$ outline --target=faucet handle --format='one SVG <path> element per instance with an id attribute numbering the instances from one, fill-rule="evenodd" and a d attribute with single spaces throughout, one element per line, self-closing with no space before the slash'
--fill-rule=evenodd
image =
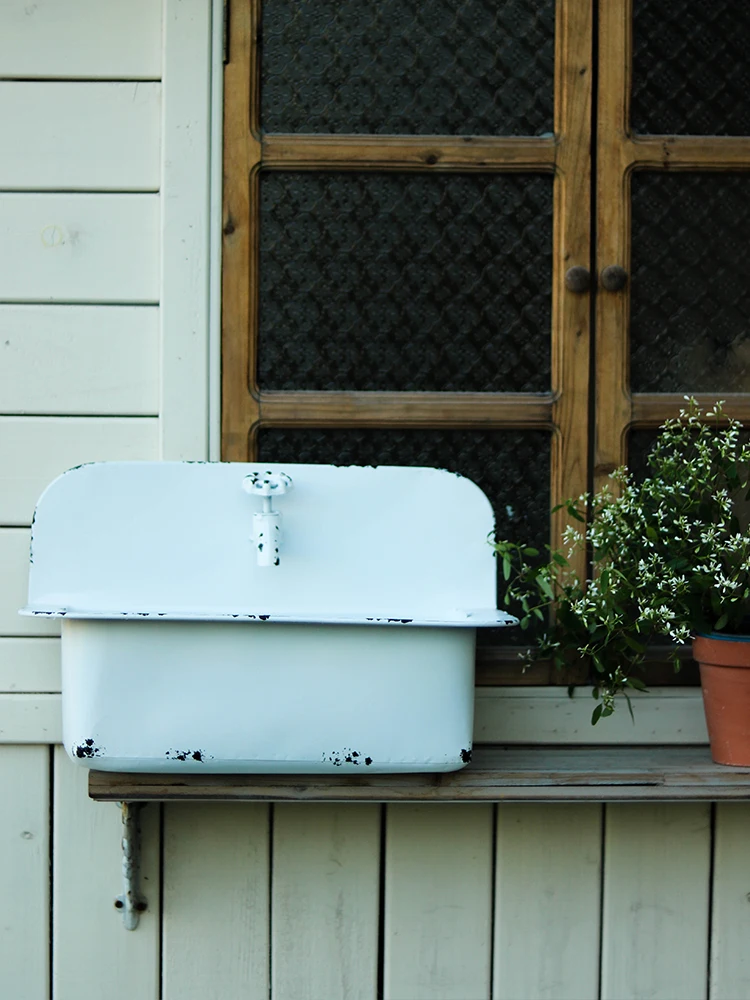
<path id="1" fill-rule="evenodd" d="M 247 493 L 267 497 L 283 495 L 291 489 L 293 484 L 291 477 L 282 472 L 274 473 L 270 471 L 264 472 L 252 472 L 243 479 L 242 486 Z"/>

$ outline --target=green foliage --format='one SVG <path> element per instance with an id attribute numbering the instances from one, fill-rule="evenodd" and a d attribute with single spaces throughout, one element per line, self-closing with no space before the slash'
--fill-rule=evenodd
<path id="1" fill-rule="evenodd" d="M 494 543 L 508 585 L 503 602 L 518 615 L 523 630 L 536 618 L 544 624 L 529 659 L 551 658 L 558 669 L 584 658 L 590 662 L 595 678 L 593 723 L 614 713 L 616 694 L 646 689 L 639 675 L 649 643 L 664 635 L 678 646 L 687 643 L 695 632 L 741 633 L 750 614 L 750 532 L 741 512 L 749 497 L 750 445 L 740 442 L 741 424 L 723 417 L 721 402 L 704 414 L 692 397 L 678 418 L 664 423 L 649 458 L 649 476 L 637 483 L 624 467 L 612 475 L 616 485 L 559 505 L 580 528 L 568 527 L 564 537 L 565 551 L 548 549 L 543 557 L 534 549 L 507 540 Z M 588 579 L 579 579 L 571 564 L 573 553 L 586 547 L 593 567 Z"/>

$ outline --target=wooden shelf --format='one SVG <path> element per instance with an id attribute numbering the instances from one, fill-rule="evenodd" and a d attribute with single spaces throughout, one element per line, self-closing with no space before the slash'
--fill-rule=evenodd
<path id="1" fill-rule="evenodd" d="M 444 774 L 416 774 L 386 775 L 355 773 L 324 775 L 224 775 L 191 773 L 183 775 L 90 772 L 89 795 L 98 801 L 187 801 L 191 800 L 332 802 L 351 801 L 399 802 L 525 801 L 720 800 L 750 799 L 750 767 L 730 767 L 714 764 L 706 746 L 633 747 L 629 746 L 482 746 L 475 749 L 473 762 L 461 771 Z"/>

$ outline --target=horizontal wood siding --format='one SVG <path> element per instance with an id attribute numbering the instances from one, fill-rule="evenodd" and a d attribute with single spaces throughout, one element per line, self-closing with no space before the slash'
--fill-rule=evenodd
<path id="1" fill-rule="evenodd" d="M 40 693 L 59 692 L 61 687 L 60 670 L 60 641 L 54 638 L 16 638 L 0 637 L 0 694 L 26 692 Z M 34 740 L 40 742 L 39 735 Z"/>
<path id="2" fill-rule="evenodd" d="M 0 194 L 0 302 L 158 303 L 159 298 L 159 196 L 154 194 Z"/>
<path id="3" fill-rule="evenodd" d="M 4 78 L 62 79 L 157 79 L 161 76 L 162 52 L 162 5 L 158 0 L 39 0 L 2 0 L 0 7 L 2 26 L 0 33 L 0 64 Z"/>
<path id="4" fill-rule="evenodd" d="M 98 191 L 155 191 L 159 188 L 161 85 L 157 83 L 4 82 L 0 84 L 0 133 L 3 137 L 3 155 L 0 159 L 0 190 Z"/>
<path id="5" fill-rule="evenodd" d="M 106 306 L 0 305 L 0 412 L 7 414 L 48 415 L 157 415 L 159 410 L 159 309 L 152 306 Z"/>
<path id="6" fill-rule="evenodd" d="M 52 636 L 61 634 L 59 620 L 23 617 L 18 614 L 18 610 L 26 605 L 28 593 L 28 582 L 30 531 L 25 528 L 0 528 L 0 566 L 3 570 L 0 574 L 0 636 Z"/>
<path id="7" fill-rule="evenodd" d="M 37 500 L 48 484 L 66 470 L 82 463 L 109 460 L 152 460 L 159 457 L 158 422 L 155 418 L 119 418 L 85 417 L 52 418 L 42 417 L 0 417 L 0 525 L 30 525 Z"/>

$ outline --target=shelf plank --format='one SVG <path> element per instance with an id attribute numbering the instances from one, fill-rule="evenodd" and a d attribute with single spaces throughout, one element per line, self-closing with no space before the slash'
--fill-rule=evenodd
<path id="1" fill-rule="evenodd" d="M 298 775 L 276 774 L 155 774 L 90 772 L 89 795 L 98 801 L 161 801 L 176 800 L 335 802 L 353 801 L 410 802 L 550 801 L 735 800 L 750 799 L 750 767 L 728 767 L 712 763 L 707 746 L 634 747 L 630 746 L 585 747 L 495 746 L 477 747 L 473 762 L 461 771 L 444 774 L 324 774 Z"/>

